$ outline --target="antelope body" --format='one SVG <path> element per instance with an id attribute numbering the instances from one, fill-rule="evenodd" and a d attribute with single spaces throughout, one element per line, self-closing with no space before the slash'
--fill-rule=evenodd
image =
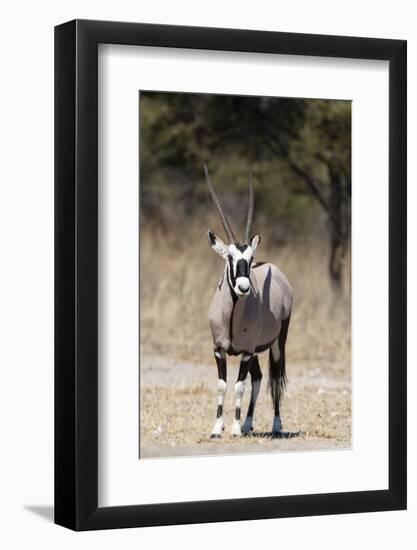
<path id="1" fill-rule="evenodd" d="M 230 355 L 237 355 L 242 353 L 251 354 L 259 353 L 270 348 L 280 332 L 282 319 L 287 319 L 291 313 L 292 299 L 291 288 L 285 276 L 277 267 L 270 263 L 253 264 L 249 278 L 250 284 L 250 290 L 247 296 L 243 299 L 234 300 L 227 281 L 226 267 L 212 300 L 209 311 L 209 320 L 214 344 L 216 349 L 223 349 Z"/>
<path id="2" fill-rule="evenodd" d="M 281 395 L 286 382 L 285 363 L 285 347 L 293 301 L 292 289 L 285 275 L 272 263 L 254 263 L 254 254 L 260 242 L 260 235 L 250 236 L 253 213 L 253 189 L 251 177 L 249 187 L 249 208 L 246 227 L 245 242 L 242 244 L 238 242 L 225 215 L 212 185 L 206 165 L 204 165 L 208 185 L 230 244 L 226 245 L 222 240 L 208 229 L 207 234 L 210 246 L 225 259 L 225 267 L 214 294 L 209 310 L 209 320 L 218 372 L 217 418 L 210 437 L 220 437 L 224 428 L 223 405 L 227 387 L 227 376 L 226 355 L 241 355 L 238 379 L 235 385 L 235 417 L 232 427 L 232 435 L 239 436 L 243 433 L 249 433 L 253 428 L 253 416 L 262 376 L 257 354 L 269 350 L 269 374 L 274 413 L 272 436 L 279 437 L 283 434 L 279 410 Z M 245 422 L 242 427 L 240 422 L 241 406 L 247 374 L 250 373 L 252 383 L 250 404 Z"/>

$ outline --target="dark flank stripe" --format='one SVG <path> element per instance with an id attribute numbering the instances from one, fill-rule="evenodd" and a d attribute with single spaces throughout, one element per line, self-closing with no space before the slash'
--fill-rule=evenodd
<path id="1" fill-rule="evenodd" d="M 245 350 L 235 350 L 231 344 L 228 349 L 226 351 L 229 356 L 236 356 L 244 353 L 248 354 L 252 353 Z M 266 350 L 270 348 L 273 344 L 275 342 L 276 338 L 275 339 L 265 344 L 256 347 L 254 353 L 261 353 Z M 232 314 L 233 316 L 233 311 Z"/>
<path id="2" fill-rule="evenodd" d="M 276 340 L 276 338 L 268 343 L 257 346 L 255 350 L 255 353 L 260 353 L 267 350 L 267 349 L 271 347 Z"/>

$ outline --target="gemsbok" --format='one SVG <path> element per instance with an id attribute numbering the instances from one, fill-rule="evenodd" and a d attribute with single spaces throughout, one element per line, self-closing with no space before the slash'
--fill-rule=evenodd
<path id="1" fill-rule="evenodd" d="M 274 412 L 272 428 L 272 437 L 279 437 L 283 435 L 280 414 L 280 402 L 282 393 L 286 383 L 285 348 L 293 302 L 293 294 L 292 289 L 286 277 L 275 265 L 266 262 L 254 263 L 254 254 L 261 240 L 259 233 L 251 236 L 251 229 L 254 207 L 254 194 L 251 174 L 249 178 L 249 203 L 244 243 L 238 242 L 227 219 L 211 182 L 207 166 L 203 164 L 208 186 L 226 234 L 229 244 L 225 243 L 208 228 L 207 233 L 209 244 L 225 261 L 224 271 L 216 288 L 209 310 L 209 320 L 218 372 L 217 409 L 217 417 L 211 434 L 211 438 L 220 438 L 224 429 L 223 407 L 227 386 L 227 372 L 226 355 L 241 355 L 238 377 L 234 388 L 235 406 L 235 415 L 231 431 L 232 436 L 248 435 L 253 429 L 253 416 L 262 378 L 262 374 L 257 354 L 269 350 L 269 380 Z M 245 381 L 249 372 L 251 376 L 251 394 L 246 419 L 242 426 L 240 422 L 242 398 L 244 393 Z"/>

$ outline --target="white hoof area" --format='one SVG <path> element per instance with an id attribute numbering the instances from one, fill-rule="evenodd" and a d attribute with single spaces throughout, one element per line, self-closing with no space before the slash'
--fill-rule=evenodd
<path id="1" fill-rule="evenodd" d="M 222 419 L 221 418 L 217 420 L 216 421 L 211 433 L 211 438 L 220 438 L 224 429 L 224 423 Z"/>
<path id="2" fill-rule="evenodd" d="M 241 427 L 240 422 L 236 421 L 235 421 L 232 426 L 231 433 L 232 436 L 239 437 L 242 435 Z"/>

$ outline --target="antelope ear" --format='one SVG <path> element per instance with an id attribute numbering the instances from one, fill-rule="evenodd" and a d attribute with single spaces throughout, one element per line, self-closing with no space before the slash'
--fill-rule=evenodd
<path id="1" fill-rule="evenodd" d="M 213 250 L 221 256 L 226 259 L 228 255 L 228 248 L 222 240 L 214 234 L 211 230 L 207 229 L 207 233 L 208 241 Z"/>
<path id="2" fill-rule="evenodd" d="M 261 242 L 261 238 L 260 234 L 256 234 L 250 238 L 250 245 L 253 250 L 254 252 L 260 243 Z"/>

